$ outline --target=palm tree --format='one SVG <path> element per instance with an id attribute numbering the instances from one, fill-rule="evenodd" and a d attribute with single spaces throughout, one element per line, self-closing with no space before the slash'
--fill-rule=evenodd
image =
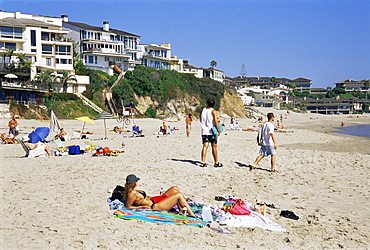
<path id="1" fill-rule="evenodd" d="M 332 96 L 332 87 L 328 86 L 327 88 L 326 95 L 327 98 L 331 98 Z"/>
<path id="2" fill-rule="evenodd" d="M 211 68 L 213 68 L 217 66 L 217 61 L 216 60 L 212 60 L 210 63 Z"/>
<path id="3" fill-rule="evenodd" d="M 364 86 L 366 89 L 366 102 L 367 100 L 367 95 L 369 84 L 369 82 L 367 78 L 364 82 Z"/>
<path id="4" fill-rule="evenodd" d="M 7 57 L 11 58 L 14 53 L 14 49 L 8 50 L 10 49 L 5 49 L 4 51 L 0 52 L 0 56 L 4 57 L 3 58 L 3 65 L 5 69 L 6 67 L 5 61 L 6 57 Z"/>
<path id="5" fill-rule="evenodd" d="M 50 92 L 53 88 L 54 90 L 53 83 L 55 82 L 56 78 L 54 72 L 51 70 L 41 70 L 41 72 L 36 75 L 35 80 L 38 83 L 42 84 L 43 86 L 47 86 Z"/>
<path id="6" fill-rule="evenodd" d="M 77 79 L 76 79 L 75 75 L 74 75 L 70 72 L 66 71 L 62 71 L 57 73 L 62 74 L 62 76 L 57 76 L 57 78 L 63 85 L 63 92 L 65 93 L 67 92 L 68 82 L 73 82 L 77 83 Z"/>
<path id="7" fill-rule="evenodd" d="M 271 79 L 271 81 L 274 87 L 275 87 L 276 77 L 272 76 Z"/>

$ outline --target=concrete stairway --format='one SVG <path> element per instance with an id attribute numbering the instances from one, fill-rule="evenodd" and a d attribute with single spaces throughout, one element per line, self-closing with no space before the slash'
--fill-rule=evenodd
<path id="1" fill-rule="evenodd" d="M 78 96 L 81 100 L 82 100 L 84 104 L 92 108 L 99 113 L 103 112 L 104 110 L 100 108 L 100 107 L 93 103 L 93 102 L 83 95 L 79 93 L 74 95 Z"/>

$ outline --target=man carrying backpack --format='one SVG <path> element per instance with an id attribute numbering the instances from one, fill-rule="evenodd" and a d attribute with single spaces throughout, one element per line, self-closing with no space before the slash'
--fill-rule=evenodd
<path id="1" fill-rule="evenodd" d="M 263 124 L 261 129 L 262 133 L 261 135 L 262 137 L 262 145 L 260 150 L 260 154 L 256 159 L 252 167 L 252 169 L 256 169 L 256 167 L 261 160 L 266 156 L 272 155 L 271 156 L 271 172 L 278 172 L 275 168 L 275 158 L 276 153 L 277 145 L 274 132 L 274 126 L 272 122 L 273 122 L 275 118 L 273 113 L 268 113 L 267 115 L 268 121 Z"/>

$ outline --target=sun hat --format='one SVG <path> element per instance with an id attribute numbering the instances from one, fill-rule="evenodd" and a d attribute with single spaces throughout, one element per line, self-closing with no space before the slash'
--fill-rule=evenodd
<path id="1" fill-rule="evenodd" d="M 126 179 L 126 184 L 131 184 L 136 182 L 140 180 L 141 179 L 137 177 L 133 174 L 131 174 L 127 176 Z"/>

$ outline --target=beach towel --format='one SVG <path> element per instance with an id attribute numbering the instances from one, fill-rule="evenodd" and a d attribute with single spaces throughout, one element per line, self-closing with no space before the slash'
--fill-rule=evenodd
<path id="1" fill-rule="evenodd" d="M 122 219 L 129 220 L 133 219 L 146 221 L 153 222 L 157 222 L 170 224 L 181 225 L 188 225 L 196 227 L 202 228 L 207 225 L 207 222 L 195 217 L 186 216 L 174 214 L 169 213 L 165 211 L 152 210 L 140 209 L 131 209 L 123 208 L 114 212 L 114 216 Z"/>

